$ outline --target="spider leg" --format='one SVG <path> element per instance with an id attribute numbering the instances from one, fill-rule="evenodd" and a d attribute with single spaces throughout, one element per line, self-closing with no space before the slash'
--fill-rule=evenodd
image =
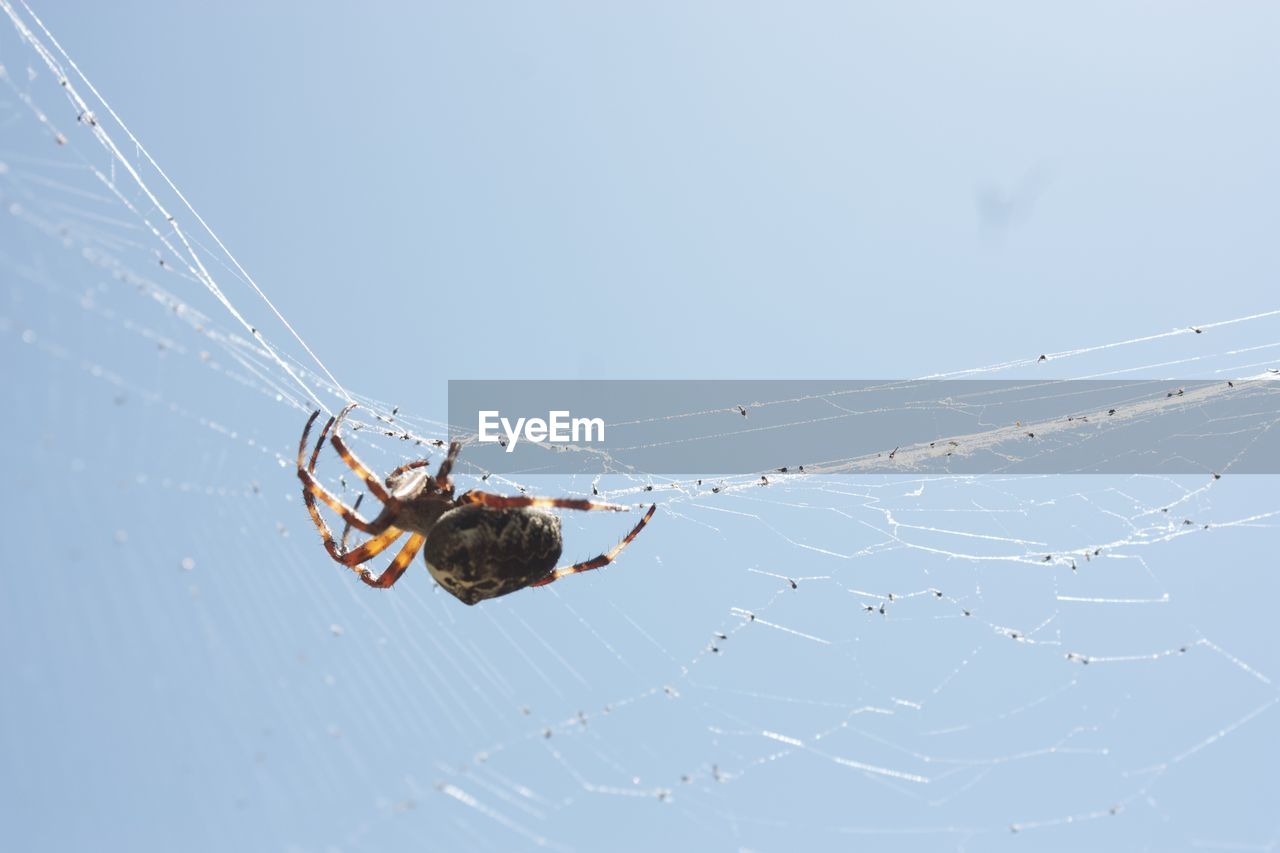
<path id="1" fill-rule="evenodd" d="M 635 539 L 655 513 L 657 504 L 653 504 L 634 528 L 611 550 L 592 559 L 561 568 L 556 569 L 544 578 L 529 585 L 533 587 L 543 586 L 570 575 L 601 568 L 611 563 L 628 544 Z"/>
<path id="2" fill-rule="evenodd" d="M 507 508 L 530 507 L 570 509 L 587 511 L 596 510 L 619 511 L 628 511 L 630 507 L 614 504 L 593 502 L 585 499 L 565 498 L 553 498 L 529 496 L 502 496 L 474 490 L 465 493 L 457 499 L 458 504 L 480 504 L 493 508 Z"/>
<path id="3" fill-rule="evenodd" d="M 370 492 L 380 501 L 386 504 L 395 504 L 394 500 L 371 470 L 355 456 L 340 436 L 340 427 L 342 422 L 346 417 L 358 404 L 350 402 L 331 423 L 333 431 L 331 438 L 331 443 L 344 462 L 363 479 Z M 326 433 L 329 425 L 326 425 Z"/>
<path id="4" fill-rule="evenodd" d="M 346 566 L 354 568 L 389 548 L 405 531 L 390 525 L 386 531 L 367 540 L 356 548 L 348 552 L 339 554 L 333 558 Z M 357 573 L 364 570 L 356 568 Z"/>
<path id="5" fill-rule="evenodd" d="M 351 522 L 347 521 L 344 527 L 341 538 L 339 542 L 339 550 L 344 553 L 348 551 L 347 542 L 352 526 Z M 359 493 L 351 508 L 353 512 L 358 510 L 365 493 Z"/>
<path id="6" fill-rule="evenodd" d="M 450 480 L 450 473 L 461 449 L 461 444 L 455 441 L 450 444 L 446 458 L 442 461 L 435 478 L 437 486 L 441 491 L 448 492 L 452 491 L 453 486 Z"/>
<path id="7" fill-rule="evenodd" d="M 318 410 L 312 414 L 305 426 L 298 453 L 298 474 L 304 485 L 303 497 L 313 521 L 321 535 L 325 548 L 334 560 L 353 569 L 367 585 L 387 589 L 398 580 L 425 542 L 425 537 L 419 534 L 412 535 L 388 567 L 376 579 L 362 564 L 390 547 L 405 532 L 391 524 L 392 513 L 385 507 L 374 521 L 367 521 L 357 512 L 364 495 L 358 495 L 353 507 L 347 507 L 314 478 L 314 471 L 318 457 L 330 428 L 334 430 L 332 442 L 346 463 L 358 473 L 374 493 L 387 494 L 380 488 L 374 491 L 371 473 L 350 454 L 337 435 L 337 424 L 353 406 L 348 406 L 337 419 L 331 418 L 325 426 L 305 468 L 304 461 L 310 430 L 319 414 Z M 343 516 L 345 523 L 340 543 L 335 545 L 332 532 L 318 510 L 316 496 Z M 353 526 L 371 534 L 371 538 L 352 550 L 347 551 L 347 540 Z M 422 466 L 417 463 L 409 463 L 403 470 Z"/>
<path id="8" fill-rule="evenodd" d="M 365 533 L 376 534 L 385 529 L 385 524 L 381 518 L 370 521 L 361 516 L 354 508 L 349 508 L 339 499 L 325 488 L 314 476 L 315 465 L 329 425 L 321 433 L 320 440 L 311 456 L 309 465 L 304 467 L 305 452 L 310 430 L 319 413 L 318 409 L 308 420 L 300 442 L 297 463 L 298 475 L 304 486 L 303 496 L 312 514 L 313 520 L 318 517 L 315 507 L 314 497 L 318 497 L 331 508 L 342 516 L 349 526 L 353 526 Z M 329 424 L 334 423 L 331 417 Z"/>
<path id="9" fill-rule="evenodd" d="M 419 459 L 399 466 L 389 473 L 387 479 L 392 479 L 410 470 L 426 466 L 430 464 L 428 459 Z"/>
<path id="10" fill-rule="evenodd" d="M 442 491 L 449 491 L 453 488 L 449 478 L 449 474 L 461 448 L 461 443 L 453 442 L 450 446 L 448 454 L 442 462 L 435 479 L 438 488 Z M 427 466 L 431 463 L 428 459 L 420 459 L 398 466 L 388 475 L 387 479 L 391 480 L 410 470 Z"/>
<path id="11" fill-rule="evenodd" d="M 308 491 L 304 491 L 304 499 L 312 519 L 322 538 L 324 546 L 332 559 L 351 568 L 369 559 L 389 547 L 404 531 L 393 526 L 388 522 L 384 522 L 385 528 L 356 548 L 350 551 L 340 550 L 334 540 L 332 532 L 320 514 L 314 500 Z"/>
<path id="12" fill-rule="evenodd" d="M 425 537 L 419 534 L 412 534 L 389 566 L 376 578 L 366 569 L 357 569 L 361 580 L 371 587 L 386 589 L 395 584 L 422 547 L 425 541 Z"/>

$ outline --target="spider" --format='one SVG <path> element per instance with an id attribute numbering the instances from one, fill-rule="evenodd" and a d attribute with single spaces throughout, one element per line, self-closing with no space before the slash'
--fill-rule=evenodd
<path id="1" fill-rule="evenodd" d="M 297 464 L 305 503 L 332 559 L 354 570 L 367 586 L 387 589 L 396 583 L 420 549 L 428 570 L 441 587 L 469 606 L 528 587 L 543 586 L 567 576 L 607 566 L 638 535 L 657 510 L 655 503 L 618 545 L 592 559 L 555 569 L 563 545 L 559 518 L 538 508 L 627 511 L 628 507 L 573 498 L 509 497 L 473 490 L 455 497 L 450 473 L 462 446 L 453 441 L 434 478 L 428 473 L 426 458 L 395 467 L 383 483 L 353 454 L 339 434 L 341 424 L 356 404 L 351 403 L 324 425 L 308 463 L 304 463 L 310 431 L 320 412 L 310 414 L 299 445 Z M 384 505 L 371 521 L 358 514 L 358 505 L 349 508 L 314 477 L 315 465 L 327 437 L 342 460 L 363 480 L 369 492 Z M 408 531 L 409 538 L 387 568 L 376 578 L 363 564 L 392 545 Z M 318 511 L 316 497 L 340 514 L 346 523 L 340 544 L 335 543 L 331 530 Z M 346 546 L 347 533 L 354 527 L 371 537 L 350 551 Z"/>

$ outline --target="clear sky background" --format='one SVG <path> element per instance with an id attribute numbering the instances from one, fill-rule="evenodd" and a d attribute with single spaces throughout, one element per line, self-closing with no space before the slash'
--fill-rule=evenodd
<path id="1" fill-rule="evenodd" d="M 162 305 L 124 285 L 81 249 L 101 250 L 232 331 L 233 319 L 195 282 L 157 264 L 157 242 L 83 164 L 108 162 L 31 48 L 0 17 L 0 160 L 7 217 L 0 226 L 0 381 L 11 408 L 3 446 L 8 543 L 0 595 L 0 845 L 15 850 L 204 850 L 707 849 L 1272 849 L 1276 745 L 1273 523 L 1265 517 L 1197 538 L 1162 536 L 1162 510 L 1223 525 L 1276 510 L 1274 480 L 1172 481 L 1071 478 L 918 484 L 813 478 L 776 491 L 671 502 L 615 568 L 469 610 L 434 588 L 419 561 L 392 593 L 371 593 L 327 559 L 307 521 L 288 459 L 304 418 L 278 368 L 252 375 Z M 1276 309 L 1280 126 L 1274 108 L 1280 15 L 1274 6 L 943 4 L 189 4 L 38 2 L 35 12 L 342 384 L 426 424 L 442 421 L 448 378 L 908 378 L 1030 358 Z M 1048 363 L 1035 375 L 1065 377 L 1139 367 L 1138 376 L 1242 375 L 1260 370 L 1280 335 L 1274 318 Z M 882 539 L 886 507 L 917 526 L 977 533 L 966 560 L 920 531 L 909 546 L 862 554 Z M 213 267 L 230 300 L 287 355 L 315 368 L 249 287 Z M 1105 573 L 1035 568 L 1030 554 L 1122 542 Z M 565 518 L 569 557 L 587 557 L 626 529 L 617 519 Z M 865 620 L 858 590 L 911 592 L 942 588 Z M 361 447 L 379 470 L 405 457 L 390 440 Z M 1071 597 L 1155 600 L 1158 604 L 1072 605 Z M 1082 668 L 1067 652 L 1136 660 Z M 749 626 L 735 607 L 806 636 Z M 58 147 L 25 98 L 69 136 Z M 538 492 L 584 486 L 532 477 Z"/>

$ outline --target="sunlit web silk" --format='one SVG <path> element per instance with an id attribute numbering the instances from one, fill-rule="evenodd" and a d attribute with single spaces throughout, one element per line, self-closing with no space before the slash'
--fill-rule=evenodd
<path id="1" fill-rule="evenodd" d="M 91 92 L 24 9 L 3 5 L 28 31 L 4 35 L 3 303 L 0 338 L 12 408 L 5 460 L 19 475 L 11 538 L 49 542 L 38 587 L 25 575 L 5 591 L 2 622 L 11 700 L 0 724 L 13 761 L 2 792 L 28 833 L 66 807 L 97 818 L 104 802 L 117 820 L 165 813 L 181 825 L 218 827 L 213 837 L 313 849 L 395 849 L 427 838 L 440 847 L 650 848 L 660 843 L 778 850 L 804 838 L 814 848 L 986 849 L 998 846 L 1266 849 L 1275 836 L 1257 822 L 1274 787 L 1276 756 L 1275 529 L 1279 506 L 1272 478 L 815 476 L 811 473 L 702 483 L 609 472 L 573 480 L 489 478 L 486 489 L 588 494 L 661 504 L 651 530 L 610 570 L 466 610 L 431 585 L 425 571 L 376 596 L 326 560 L 296 494 L 291 448 L 314 395 L 332 405 L 346 394 L 273 317 L 227 252 L 159 194 L 177 192 L 85 93 Z M 1266 309 L 1246 318 L 1189 317 L 1186 330 L 1135 329 L 1128 341 L 1055 340 L 1045 363 L 1031 352 L 979 370 L 939 364 L 939 376 L 1260 376 L 1278 361 L 1280 315 Z M 444 417 L 357 396 L 367 406 L 352 440 L 379 470 L 439 449 Z M 568 557 L 590 556 L 626 529 L 608 519 L 564 517 Z M 356 486 L 330 454 L 321 472 L 334 490 L 353 500 Z M 463 458 L 457 476 L 464 489 L 485 476 Z M 57 779 L 78 797 L 36 797 Z M 56 528 L 40 507 L 61 506 Z M 73 756 L 103 755 L 103 768 Z"/>

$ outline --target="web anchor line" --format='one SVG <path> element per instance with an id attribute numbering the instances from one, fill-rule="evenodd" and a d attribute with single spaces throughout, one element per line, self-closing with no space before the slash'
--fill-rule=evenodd
<path id="1" fill-rule="evenodd" d="M 317 365 L 345 400 L 353 399 L 333 374 L 288 321 L 215 232 L 183 194 L 25 1 L 20 0 L 22 7 L 64 60 L 117 124 L 141 154 L 231 262 L 239 273 Z M 257 327 L 248 321 L 223 292 L 201 259 L 181 226 L 142 178 L 131 162 L 124 156 L 99 121 L 89 124 L 98 140 L 127 173 L 169 225 L 185 250 L 191 263 L 188 268 L 287 374 L 310 398 L 327 411 L 329 407 L 295 372 L 266 340 Z M 0 0 L 0 4 L 22 37 L 40 56 L 49 70 L 58 77 L 64 91 L 80 115 L 92 115 L 89 105 L 72 84 L 61 63 L 19 16 L 7 0 Z M 154 232 L 156 226 L 146 223 Z"/>

